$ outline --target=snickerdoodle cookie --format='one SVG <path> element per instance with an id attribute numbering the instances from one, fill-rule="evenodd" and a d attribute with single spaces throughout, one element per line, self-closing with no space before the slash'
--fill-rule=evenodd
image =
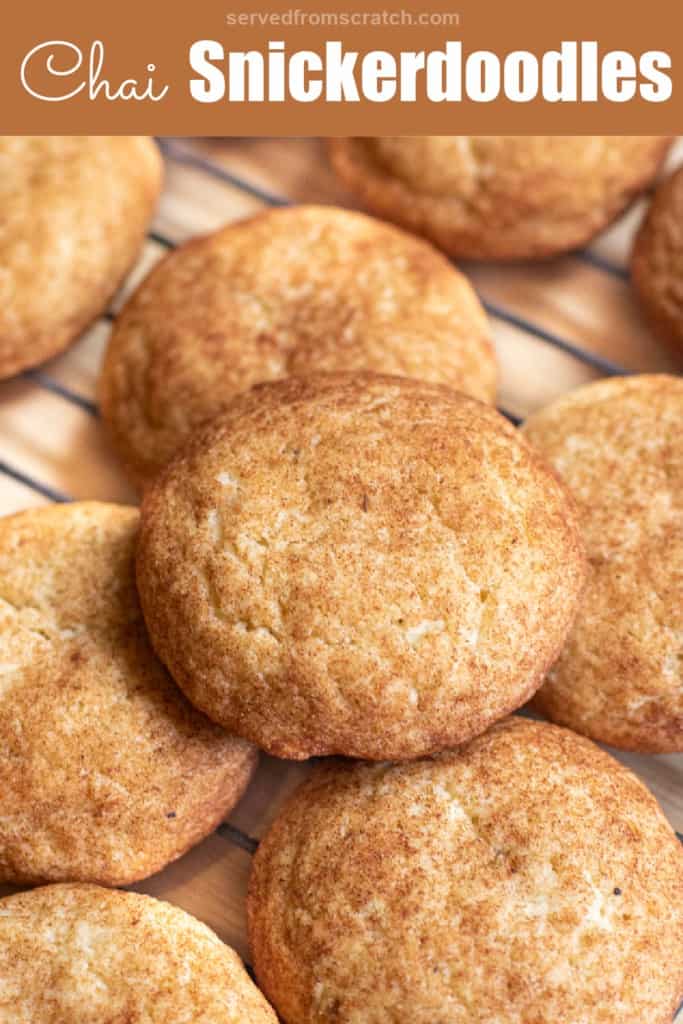
<path id="1" fill-rule="evenodd" d="M 565 489 L 495 409 L 442 386 L 397 377 L 343 374 L 294 378 L 260 386 L 240 397 L 163 472 L 145 495 L 136 576 L 153 645 L 191 701 L 218 722 L 276 755 L 293 758 L 335 753 L 372 759 L 406 759 L 467 740 L 531 696 L 560 650 L 573 619 L 584 576 L 584 558 L 572 507 Z"/>
<path id="2" fill-rule="evenodd" d="M 139 485 L 147 481 L 179 448 L 198 426 L 225 408 L 233 396 L 260 382 L 314 372 L 368 370 L 416 377 L 449 385 L 483 400 L 493 400 L 496 386 L 496 366 L 485 315 L 469 281 L 429 244 L 364 215 L 330 207 L 303 207 L 269 211 L 182 246 L 155 268 L 123 310 L 112 334 L 99 387 L 104 423 L 128 472 Z"/>
<path id="3" fill-rule="evenodd" d="M 349 1024 L 571 1024 L 668 1024 L 683 993 L 683 850 L 652 795 L 635 776 L 586 739 L 552 725 L 511 718 L 459 750 L 406 765 L 326 764 L 291 797 L 254 856 L 248 902 L 250 942 L 257 980 L 285 1024 L 343 1021 Z"/>
<path id="4" fill-rule="evenodd" d="M 182 910 L 148 896 L 85 885 L 51 885 L 0 900 L 0 1024 L 166 1024 L 276 1024 L 275 1014 L 248 976 L 237 954 L 204 925 Z"/>
<path id="5" fill-rule="evenodd" d="M 428 237 L 452 256 L 488 260 L 534 259 L 553 255 L 582 246 L 620 214 L 630 201 L 652 181 L 671 141 L 669 137 L 607 136 L 425 136 L 415 137 L 342 138 L 330 140 L 331 161 L 341 178 L 355 191 L 370 210 Z"/>
<path id="6" fill-rule="evenodd" d="M 189 705 L 154 655 L 145 633 L 134 585 L 133 556 L 139 516 L 136 510 L 96 502 L 28 510 L 0 521 L 0 881 L 30 884 L 45 881 L 80 880 L 123 885 L 155 872 L 212 831 L 239 798 L 255 765 L 256 754 L 249 745 L 226 734 Z"/>
<path id="7" fill-rule="evenodd" d="M 683 358 L 683 166 L 659 187 L 635 242 L 631 263 L 632 281 L 646 316 L 663 339 Z"/>
<path id="8" fill-rule="evenodd" d="M 121 136 L 0 136 L 0 377 L 7 377 L 47 359 L 64 349 L 103 311 L 139 252 L 161 185 L 161 161 L 156 147 L 149 138 Z"/>
<path id="9" fill-rule="evenodd" d="M 554 720 L 614 746 L 646 752 L 683 751 L 683 379 L 663 374 L 601 381 L 572 392 L 531 417 L 524 428 L 528 440 L 553 464 L 577 499 L 589 563 L 588 584 L 566 648 L 536 698 L 537 706 Z"/>

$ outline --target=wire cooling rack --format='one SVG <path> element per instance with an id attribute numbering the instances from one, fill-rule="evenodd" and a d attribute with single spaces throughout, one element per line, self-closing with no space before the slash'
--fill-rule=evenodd
<path id="1" fill-rule="evenodd" d="M 166 164 L 167 183 L 157 216 L 139 263 L 112 306 L 68 353 L 0 385 L 0 515 L 35 504 L 86 498 L 131 502 L 136 500 L 102 439 L 94 395 L 99 363 L 116 309 L 159 257 L 183 240 L 262 209 L 297 202 L 331 202 L 353 206 L 353 198 L 333 179 L 319 140 L 245 139 L 200 140 L 158 139 Z M 643 371 L 678 372 L 641 321 L 629 290 L 627 264 L 632 235 L 649 199 L 647 195 L 591 247 L 546 264 L 508 267 L 466 266 L 489 316 L 501 366 L 501 411 L 516 424 L 528 413 L 561 393 L 594 378 Z M 174 901 L 204 920 L 245 957 L 244 897 L 250 857 L 284 797 L 306 773 L 308 766 L 265 758 L 243 802 L 210 838 L 166 870 L 134 888 Z M 618 754 L 654 790 L 683 842 L 683 754 L 658 757 Z M 673 165 L 683 160 L 683 141 L 672 152 Z"/>

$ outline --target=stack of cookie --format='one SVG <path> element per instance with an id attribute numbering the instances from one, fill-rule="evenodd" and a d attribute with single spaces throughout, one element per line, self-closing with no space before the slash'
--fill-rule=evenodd
<path id="1" fill-rule="evenodd" d="M 247 916 L 257 982 L 285 1024 L 436 1024 L 616 1024 L 631 1019 L 666 1024 L 683 994 L 683 851 L 654 799 L 634 776 L 591 741 L 650 752 L 683 750 L 683 381 L 664 375 L 597 382 L 538 412 L 519 432 L 495 409 L 496 367 L 484 313 L 467 279 L 429 243 L 363 214 L 331 208 L 299 207 L 272 211 L 181 247 L 162 260 L 128 301 L 114 326 L 100 381 L 101 411 L 110 439 L 143 498 L 141 511 L 88 502 L 26 512 L 0 521 L 0 880 L 21 885 L 52 884 L 0 901 L 0 1019 L 56 1024 L 115 1021 L 275 1022 L 276 1016 L 232 952 L 189 915 L 150 898 L 113 890 L 154 873 L 210 833 L 231 810 L 250 781 L 259 748 L 281 758 L 330 757 L 287 803 L 254 857 Z M 653 177 L 668 139 L 338 140 L 333 159 L 371 205 L 458 255 L 513 258 L 543 256 L 581 243 L 607 223 Z M 147 140 L 116 140 L 146 153 L 145 163 L 115 165 L 116 195 L 135 191 L 141 222 L 131 226 L 131 260 L 160 182 Z M 60 172 L 61 143 L 50 154 L 18 147 L 40 184 L 76 217 Z M 108 289 L 65 321 L 59 347 L 100 309 Z M 8 368 L 28 365 L 20 321 L 3 350 Z M 506 717 L 530 700 L 556 724 Z M 91 159 L 85 139 L 67 149 L 70 169 Z M 571 175 L 552 171 L 571 156 Z"/>

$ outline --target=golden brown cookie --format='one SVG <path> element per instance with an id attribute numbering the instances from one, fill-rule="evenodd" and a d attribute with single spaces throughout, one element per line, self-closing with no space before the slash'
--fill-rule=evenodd
<path id="1" fill-rule="evenodd" d="M 148 137 L 112 136 L 0 136 L 0 378 L 8 377 L 25 368 L 43 362 L 68 346 L 104 309 L 138 255 L 161 185 L 161 162 L 157 148 Z"/>
<path id="2" fill-rule="evenodd" d="M 307 206 L 269 211 L 182 246 L 155 268 L 124 309 L 113 330 L 99 387 L 102 414 L 115 448 L 136 484 L 144 483 L 173 456 L 195 429 L 224 409 L 234 396 L 259 382 L 319 371 L 373 370 L 442 382 L 488 402 L 495 397 L 496 366 L 485 314 L 468 280 L 428 244 L 364 215 L 330 207 Z"/>
<path id="3" fill-rule="evenodd" d="M 634 775 L 589 741 L 549 724 L 511 718 L 460 750 L 404 765 L 329 764 L 321 768 L 291 797 L 256 852 L 247 899 L 250 941 L 257 980 L 285 1024 L 312 1024 L 325 1021 L 383 1024 L 622 1024 L 626 1021 L 669 1024 L 683 992 L 683 851 L 654 798 Z"/>
<path id="4" fill-rule="evenodd" d="M 45 881 L 93 881 L 120 886 L 154 873 L 211 832 L 240 798 L 255 765 L 256 753 L 249 745 L 224 733 L 191 707 L 155 657 L 146 636 L 134 586 L 133 555 L 139 519 L 137 510 L 96 502 L 34 509 L 0 520 L 0 881 L 27 884 Z"/>
<path id="5" fill-rule="evenodd" d="M 673 351 L 683 358 L 683 166 L 658 188 L 647 215 L 636 238 L 631 261 L 632 281 L 645 314 L 662 339 L 671 345 Z"/>
<path id="6" fill-rule="evenodd" d="M 589 563 L 588 584 L 567 646 L 535 699 L 538 707 L 554 720 L 616 747 L 645 752 L 683 751 L 683 379 L 663 374 L 600 381 L 572 392 L 529 418 L 524 428 L 525 436 L 561 474 L 578 502 Z"/>
<path id="7" fill-rule="evenodd" d="M 86 885 L 52 885 L 0 900 L 0 1024 L 245 1024 L 276 1024 L 276 1016 L 247 974 L 237 954 L 219 940 L 209 928 L 180 909 L 147 896 Z"/>
<path id="8" fill-rule="evenodd" d="M 574 615 L 584 576 L 583 553 L 568 494 L 508 423 L 491 407 L 442 386 L 397 377 L 343 374 L 294 378 L 258 387 L 237 399 L 148 489 L 143 506 L 136 579 L 154 647 L 190 700 L 218 722 L 278 756 L 297 759 L 334 753 L 373 759 L 407 759 L 464 741 L 524 702 L 534 692 L 561 649 Z"/>
<path id="9" fill-rule="evenodd" d="M 652 181 L 670 145 L 671 137 L 605 136 L 426 136 L 414 137 L 339 138 L 330 140 L 330 153 L 335 170 L 371 211 L 426 236 L 452 256 L 488 260 L 514 260 L 546 257 L 580 247 L 615 219 L 636 195 Z"/>

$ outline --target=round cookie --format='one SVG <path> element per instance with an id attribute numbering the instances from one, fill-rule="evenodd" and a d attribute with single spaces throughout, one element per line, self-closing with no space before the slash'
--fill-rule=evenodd
<path id="1" fill-rule="evenodd" d="M 496 365 L 485 314 L 468 280 L 439 253 L 424 242 L 362 214 L 329 207 L 304 206 L 269 211 L 179 247 L 156 267 L 124 308 L 113 330 L 100 382 L 100 405 L 112 442 L 133 480 L 142 485 L 176 453 L 197 426 L 222 411 L 234 396 L 259 382 L 315 372 L 368 370 L 411 376 L 447 384 L 481 399 L 493 401 L 496 387 Z"/>
<path id="2" fill-rule="evenodd" d="M 670 145 L 671 137 L 603 136 L 427 136 L 411 137 L 340 138 L 330 140 L 330 155 L 336 171 L 371 211 L 425 236 L 454 257 L 488 260 L 517 260 L 547 257 L 583 246 L 622 212 L 632 199 L 652 181 Z"/>
<path id="3" fill-rule="evenodd" d="M 157 148 L 148 137 L 111 136 L 0 136 L 0 379 L 47 360 L 67 347 L 104 309 L 138 255 L 161 185 L 161 161 Z"/>
<path id="4" fill-rule="evenodd" d="M 133 558 L 139 518 L 137 510 L 95 502 L 34 509 L 0 520 L 0 881 L 24 884 L 52 881 L 92 881 L 121 886 L 154 873 L 210 833 L 239 799 L 255 766 L 256 752 L 247 744 L 225 733 L 190 706 L 151 651 L 134 586 Z"/>
<path id="5" fill-rule="evenodd" d="M 665 375 L 649 375 L 599 381 L 571 393 L 529 418 L 523 429 L 526 437 L 558 471 L 578 502 L 589 564 L 588 581 L 574 628 L 564 650 L 535 699 L 538 708 L 554 720 L 613 746 L 644 752 L 683 751 L 683 433 L 683 379 Z"/>
<path id="6" fill-rule="evenodd" d="M 276 1024 L 276 1016 L 247 974 L 237 954 L 219 940 L 210 929 L 179 908 L 147 896 L 86 885 L 52 885 L 0 900 L 0 1021 L 31 1024 L 135 1024 Z"/>
<path id="7" fill-rule="evenodd" d="M 658 188 L 647 215 L 636 238 L 631 260 L 631 273 L 633 285 L 646 316 L 663 340 L 670 344 L 674 352 L 683 358 L 683 166 Z"/>
<path id="8" fill-rule="evenodd" d="M 275 755 L 297 759 L 333 753 L 372 759 L 407 759 L 467 740 L 529 698 L 560 651 L 573 618 L 584 577 L 583 553 L 568 494 L 508 423 L 493 408 L 444 387 L 399 377 L 342 374 L 294 378 L 258 387 L 236 399 L 148 489 L 143 506 L 136 570 L 142 606 L 155 649 L 192 702 L 216 721 Z"/>
<path id="9" fill-rule="evenodd" d="M 622 1024 L 627 1021 L 669 1024 L 683 992 L 683 851 L 655 800 L 635 776 L 587 740 L 553 725 L 511 718 L 458 751 L 404 765 L 330 764 L 320 768 L 290 799 L 260 845 L 254 860 L 247 901 L 250 941 L 257 981 L 285 1024 L 337 1021 L 382 1024 L 532 1024 Z"/>

